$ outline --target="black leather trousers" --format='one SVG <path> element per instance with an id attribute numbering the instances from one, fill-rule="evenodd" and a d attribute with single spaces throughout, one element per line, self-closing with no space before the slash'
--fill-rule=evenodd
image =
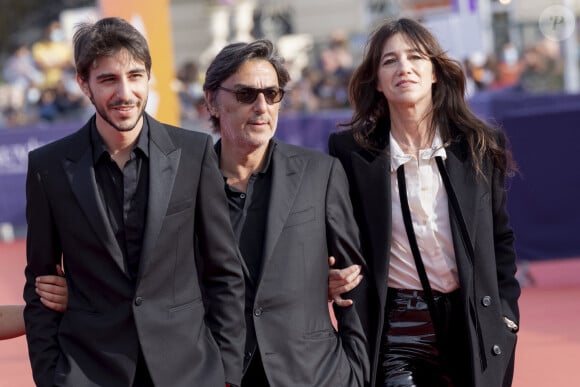
<path id="1" fill-rule="evenodd" d="M 460 299 L 458 291 L 448 294 L 434 292 L 435 302 L 441 322 L 441 332 L 437 338 L 423 291 L 394 289 L 389 287 L 385 322 L 381 346 L 382 387 L 458 387 L 469 386 L 469 356 Z"/>

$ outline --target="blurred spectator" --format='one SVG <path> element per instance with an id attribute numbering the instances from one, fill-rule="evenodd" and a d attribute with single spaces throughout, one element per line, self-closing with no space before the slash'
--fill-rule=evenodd
<path id="1" fill-rule="evenodd" d="M 82 93 L 78 87 L 72 89 L 65 79 L 59 79 L 54 87 L 42 89 L 38 103 L 38 116 L 41 121 L 53 122 L 59 120 L 67 120 L 76 119 L 81 120 L 87 118 L 85 114 L 91 105 L 89 100 Z"/>
<path id="2" fill-rule="evenodd" d="M 285 102 L 284 106 L 293 111 L 304 112 L 311 112 L 319 109 L 319 102 L 317 97 L 314 93 L 314 85 L 317 84 L 320 78 L 320 72 L 310 66 L 306 66 L 302 70 L 300 78 L 294 81 Z"/>
<path id="3" fill-rule="evenodd" d="M 353 59 L 349 49 L 347 34 L 341 31 L 337 31 L 332 34 L 329 47 L 321 51 L 320 56 L 320 61 L 322 72 L 322 76 L 320 80 L 314 87 L 314 91 L 319 100 L 319 108 L 325 109 L 345 108 L 349 106 L 347 88 L 353 68 Z"/>
<path id="4" fill-rule="evenodd" d="M 25 96 L 20 88 L 9 85 L 0 85 L 0 113 L 2 126 L 16 126 L 25 123 L 26 115 L 24 114 L 25 102 Z"/>
<path id="5" fill-rule="evenodd" d="M 59 115 L 59 111 L 58 107 L 56 103 L 56 90 L 52 88 L 44 88 L 41 92 L 39 101 L 38 102 L 38 112 L 39 118 L 43 121 L 52 122 L 56 120 Z"/>
<path id="6" fill-rule="evenodd" d="M 0 86 L 0 110 L 4 119 L 3 126 L 15 126 L 25 124 L 30 118 L 27 114 L 27 106 L 37 101 L 39 92 L 38 88 L 43 82 L 44 78 L 42 74 L 35 64 L 28 46 L 24 44 L 19 44 L 13 51 L 4 64 L 2 73 L 3 79 L 6 83 Z"/>
<path id="7" fill-rule="evenodd" d="M 346 72 L 349 73 L 352 69 L 353 63 L 353 59 L 349 49 L 347 35 L 342 31 L 335 31 L 331 36 L 329 47 L 323 50 L 320 55 L 322 68 L 325 73 L 330 74 L 337 74 Z"/>
<path id="8" fill-rule="evenodd" d="M 318 100 L 318 107 L 321 109 L 332 109 L 348 107 L 348 99 L 346 87 L 348 83 L 346 79 L 337 74 L 332 74 L 324 73 L 320 81 L 314 86 L 314 92 Z"/>
<path id="9" fill-rule="evenodd" d="M 202 85 L 200 78 L 200 72 L 197 64 L 193 61 L 188 61 L 181 65 L 177 72 L 177 91 L 180 104 L 180 111 L 181 121 L 183 122 L 196 121 L 199 117 L 199 112 L 198 108 L 199 102 L 204 100 L 204 97 Z"/>
<path id="10" fill-rule="evenodd" d="M 44 80 L 43 87 L 48 88 L 56 87 L 57 82 L 62 78 L 65 71 L 74 72 L 72 61 L 72 54 L 70 46 L 65 40 L 64 34 L 59 21 L 53 21 L 47 27 L 44 32 L 43 38 L 32 45 L 32 55 L 37 65 L 44 74 Z"/>
<path id="11" fill-rule="evenodd" d="M 503 47 L 500 59 L 494 72 L 495 76 L 493 83 L 489 86 L 495 89 L 499 89 L 514 86 L 518 84 L 520 75 L 522 70 L 522 65 L 517 48 L 510 42 L 506 42 Z"/>
<path id="12" fill-rule="evenodd" d="M 24 44 L 17 46 L 10 56 L 6 60 L 4 64 L 2 73 L 4 81 L 10 85 L 18 87 L 22 90 L 27 90 L 31 87 L 43 84 L 44 78 L 42 73 L 36 65 L 28 46 Z"/>
<path id="13" fill-rule="evenodd" d="M 558 46 L 546 40 L 536 44 L 526 49 L 524 53 L 524 67 L 520 77 L 519 85 L 525 91 L 532 93 L 537 93 L 558 92 L 563 90 L 563 65 Z"/>
<path id="14" fill-rule="evenodd" d="M 493 68 L 495 63 L 494 57 L 490 55 L 488 56 L 482 52 L 479 51 L 474 53 L 467 59 L 471 77 L 475 86 L 475 90 L 479 91 L 487 89 L 489 85 L 493 82 L 494 76 Z"/>
<path id="15" fill-rule="evenodd" d="M 200 71 L 198 63 L 193 61 L 187 61 L 180 66 L 176 75 L 177 80 L 175 89 L 177 93 L 180 106 L 180 124 L 183 128 L 203 132 L 212 135 L 215 142 L 220 136 L 212 132 L 209 116 L 205 103 L 202 82 L 203 73 Z"/>
<path id="16" fill-rule="evenodd" d="M 92 105 L 87 97 L 82 92 L 77 83 L 67 77 L 64 77 L 57 82 L 55 89 L 55 103 L 60 117 L 70 119 L 76 119 L 83 120 L 87 118 L 84 113 L 88 113 L 92 114 Z"/>

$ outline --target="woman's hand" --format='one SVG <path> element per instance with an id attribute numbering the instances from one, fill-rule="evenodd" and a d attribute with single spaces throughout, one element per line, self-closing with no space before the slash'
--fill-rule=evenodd
<path id="1" fill-rule="evenodd" d="M 42 304 L 51 309 L 60 312 L 66 312 L 68 301 L 68 290 L 64 273 L 60 265 L 57 265 L 57 275 L 52 275 L 40 276 L 36 278 L 36 292 L 40 297 Z"/>
<path id="2" fill-rule="evenodd" d="M 331 256 L 328 261 L 330 269 L 329 270 L 329 276 L 328 297 L 329 301 L 334 301 L 338 306 L 345 307 L 349 306 L 353 304 L 353 300 L 349 299 L 343 299 L 341 295 L 355 288 L 361 281 L 363 277 L 361 274 L 361 265 L 352 265 L 343 269 L 332 269 L 332 266 L 336 263 L 336 259 Z"/>

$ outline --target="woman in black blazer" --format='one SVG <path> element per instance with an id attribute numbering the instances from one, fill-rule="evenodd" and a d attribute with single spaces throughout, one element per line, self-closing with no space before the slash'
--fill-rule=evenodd
<path id="1" fill-rule="evenodd" d="M 430 32 L 417 22 L 406 19 L 385 22 L 371 35 L 361 64 L 354 72 L 349 88 L 349 95 L 354 111 L 349 130 L 330 135 L 329 152 L 341 160 L 348 175 L 355 215 L 361 231 L 363 251 L 370 271 L 366 299 L 356 301 L 362 311 L 370 311 L 364 317 L 369 341 L 373 380 L 376 386 L 511 386 L 516 335 L 519 321 L 518 304 L 520 288 L 515 276 L 516 269 L 513 231 L 510 227 L 506 210 L 505 177 L 515 170 L 502 133 L 479 120 L 469 109 L 465 99 L 465 77 L 460 64 L 448 57 Z"/>

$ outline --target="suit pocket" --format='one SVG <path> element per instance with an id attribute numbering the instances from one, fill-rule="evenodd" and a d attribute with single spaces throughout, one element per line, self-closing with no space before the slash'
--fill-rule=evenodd
<path id="1" fill-rule="evenodd" d="M 315 214 L 314 207 L 310 207 L 303 210 L 297 211 L 290 213 L 285 224 L 284 228 L 286 228 L 306 223 L 315 220 Z"/>
<path id="2" fill-rule="evenodd" d="M 304 339 L 309 340 L 325 340 L 336 337 L 336 332 L 332 329 L 325 329 L 323 330 L 322 330 L 307 332 L 304 335 Z"/>
<path id="3" fill-rule="evenodd" d="M 193 308 L 196 304 L 201 304 L 201 297 L 199 297 L 191 301 L 178 305 L 172 306 L 174 307 L 169 308 L 169 313 L 176 313 L 185 310 Z"/>
<path id="4" fill-rule="evenodd" d="M 187 199 L 187 200 L 175 203 L 170 203 L 170 204 L 166 213 L 166 216 L 172 215 L 172 214 L 180 212 L 189 208 L 192 207 L 193 200 L 191 199 Z"/>

